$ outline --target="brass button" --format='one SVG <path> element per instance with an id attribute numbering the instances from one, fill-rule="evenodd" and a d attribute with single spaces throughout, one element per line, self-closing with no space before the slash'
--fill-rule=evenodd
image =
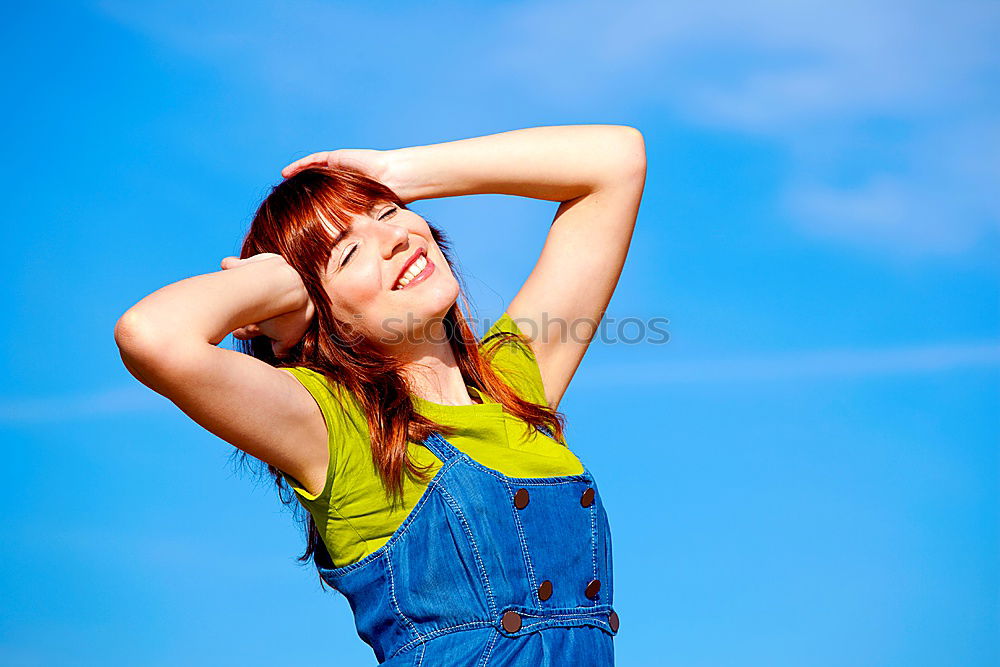
<path id="1" fill-rule="evenodd" d="M 541 601 L 545 601 L 551 597 L 553 591 L 553 587 L 551 581 L 545 579 L 541 584 L 538 589 L 538 596 Z"/>
<path id="2" fill-rule="evenodd" d="M 587 586 L 585 590 L 585 595 L 587 598 L 592 600 L 596 598 L 599 592 L 601 585 L 600 580 L 594 578 Z"/>
<path id="3" fill-rule="evenodd" d="M 529 504 L 529 492 L 523 488 L 519 488 L 514 495 L 514 504 L 517 509 L 523 509 Z"/>
<path id="4" fill-rule="evenodd" d="M 501 623 L 504 630 L 510 633 L 516 633 L 522 626 L 522 618 L 516 611 L 507 611 L 502 615 Z"/>
<path id="5" fill-rule="evenodd" d="M 620 625 L 619 618 L 615 611 L 611 611 L 609 615 L 609 624 L 613 632 L 617 633 Z"/>
<path id="6" fill-rule="evenodd" d="M 585 508 L 589 507 L 593 504 L 595 496 L 595 492 L 593 488 L 587 488 L 583 493 L 580 501 L 582 506 Z"/>

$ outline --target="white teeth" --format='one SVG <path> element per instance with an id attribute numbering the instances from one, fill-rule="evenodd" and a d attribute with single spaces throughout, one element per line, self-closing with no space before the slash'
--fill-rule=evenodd
<path id="1" fill-rule="evenodd" d="M 424 270 L 427 264 L 427 260 L 425 256 L 421 256 L 411 265 L 397 283 L 397 289 L 407 285 L 414 277 Z"/>

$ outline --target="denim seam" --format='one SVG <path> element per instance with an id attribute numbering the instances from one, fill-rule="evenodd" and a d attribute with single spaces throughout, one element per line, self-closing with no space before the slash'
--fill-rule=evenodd
<path id="1" fill-rule="evenodd" d="M 422 644 L 426 646 L 427 642 L 445 635 L 466 629 L 468 630 L 493 627 L 493 621 L 473 621 L 437 629 L 422 635 L 418 638 L 412 639 L 395 650 L 389 657 L 393 657 L 408 650 L 418 644 Z"/>
<path id="2" fill-rule="evenodd" d="M 388 572 L 389 586 L 389 592 L 393 610 L 396 614 L 410 630 L 411 634 L 419 641 L 422 637 L 414 623 L 403 613 L 396 598 L 394 576 L 392 568 L 391 558 L 386 558 L 385 563 Z"/>
<path id="3" fill-rule="evenodd" d="M 514 636 L 519 636 L 533 629 L 545 626 L 551 622 L 562 624 L 572 621 L 579 621 L 586 625 L 592 625 L 605 629 L 612 634 L 608 620 L 604 618 L 605 614 L 609 614 L 612 609 L 609 604 L 594 605 L 602 609 L 595 608 L 591 611 L 561 613 L 551 613 L 539 614 L 520 607 L 514 608 L 524 620 L 522 627 L 515 633 L 510 633 Z"/>
<path id="4" fill-rule="evenodd" d="M 605 620 L 589 617 L 574 619 L 559 620 L 553 617 L 549 619 L 540 619 L 536 621 L 525 623 L 515 636 L 519 636 L 547 627 L 568 627 L 564 623 L 571 621 L 577 621 L 584 625 L 592 625 L 606 631 L 613 635 L 609 623 Z M 557 621 L 551 624 L 550 621 Z"/>
<path id="5" fill-rule="evenodd" d="M 519 539 L 522 549 L 522 553 L 530 586 L 536 596 L 538 587 L 528 547 L 526 538 L 517 508 L 513 505 L 513 495 L 509 486 L 506 486 L 506 491 L 511 500 L 509 507 L 512 513 Z"/>
<path id="6" fill-rule="evenodd" d="M 452 459 L 445 463 L 435 476 L 429 483 L 418 502 L 410 512 L 387 542 L 370 554 L 357 562 L 337 568 L 325 569 L 327 576 L 336 579 L 345 576 L 374 562 L 385 558 L 398 541 L 409 531 L 416 518 L 433 494 L 433 490 L 441 487 L 441 479 L 446 472 L 457 463 L 457 459 Z"/>
<path id="7" fill-rule="evenodd" d="M 586 469 L 583 473 L 572 475 L 556 476 L 533 478 L 525 478 L 511 477 L 489 468 L 476 461 L 463 452 L 458 455 L 463 459 L 466 464 L 470 465 L 483 472 L 505 482 L 522 486 L 553 486 L 581 481 L 592 482 L 592 477 Z"/>
<path id="8" fill-rule="evenodd" d="M 519 616 L 536 619 L 542 621 L 550 619 L 574 619 L 572 618 L 582 619 L 601 620 L 594 618 L 592 613 L 579 613 L 559 614 L 537 615 L 524 612 L 519 612 Z"/>
<path id="9" fill-rule="evenodd" d="M 425 440 L 424 445 L 443 463 L 455 457 L 457 452 L 453 445 L 444 439 L 436 432 L 432 432 L 428 439 L 433 444 L 429 446 Z"/>
<path id="10" fill-rule="evenodd" d="M 480 572 L 482 582 L 486 589 L 489 611 L 492 616 L 496 615 L 497 611 L 495 599 L 486 569 L 481 557 L 478 545 L 466 518 L 458 503 L 447 489 L 443 486 L 439 489 L 445 501 L 457 515 L 461 523 L 472 550 L 478 568 Z"/>
<path id="11" fill-rule="evenodd" d="M 485 649 L 481 659 L 479 667 L 486 667 L 491 657 L 497 641 L 500 636 L 500 633 L 493 630 L 492 636 Z"/>
<path id="12" fill-rule="evenodd" d="M 584 471 L 580 473 L 572 475 L 549 476 L 534 478 L 523 478 L 507 476 L 476 461 L 435 432 L 431 436 L 453 453 L 455 458 L 460 458 L 467 464 L 500 480 L 525 486 L 527 485 L 550 486 L 578 481 L 593 482 L 593 477 L 586 465 L 581 461 Z"/>
<path id="13" fill-rule="evenodd" d="M 600 503 L 600 498 L 590 506 L 591 530 L 592 553 L 593 579 L 598 580 L 597 551 L 597 539 L 596 516 L 597 508 Z M 600 595 L 600 591 L 592 602 L 596 605 Z"/>

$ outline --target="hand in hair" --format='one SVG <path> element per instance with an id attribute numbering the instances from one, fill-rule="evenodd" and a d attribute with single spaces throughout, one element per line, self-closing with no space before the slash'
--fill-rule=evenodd
<path id="1" fill-rule="evenodd" d="M 248 340 L 263 335 L 269 339 L 275 356 L 281 358 L 300 341 L 311 323 L 316 309 L 309 298 L 303 307 L 257 323 L 248 324 L 233 331 L 232 336 L 242 340 Z M 275 253 L 261 253 L 244 259 L 231 256 L 223 258 L 220 264 L 223 270 L 233 269 L 240 266 L 260 261 L 286 261 L 283 257 Z"/>
<path id="2" fill-rule="evenodd" d="M 363 173 L 374 180 L 384 183 L 388 173 L 389 161 L 386 152 L 373 149 L 338 149 L 331 151 L 316 152 L 293 162 L 282 169 L 282 177 L 289 178 L 305 168 L 318 166 L 322 167 L 354 169 Z"/>

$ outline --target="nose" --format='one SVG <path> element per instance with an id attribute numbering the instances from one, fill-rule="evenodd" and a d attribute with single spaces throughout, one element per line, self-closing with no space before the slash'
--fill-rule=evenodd
<path id="1" fill-rule="evenodd" d="M 409 235 L 407 229 L 399 225 L 388 223 L 382 226 L 382 233 L 383 237 L 381 245 L 383 257 L 386 259 L 392 258 L 398 250 L 405 250 L 408 246 L 408 239 Z"/>

